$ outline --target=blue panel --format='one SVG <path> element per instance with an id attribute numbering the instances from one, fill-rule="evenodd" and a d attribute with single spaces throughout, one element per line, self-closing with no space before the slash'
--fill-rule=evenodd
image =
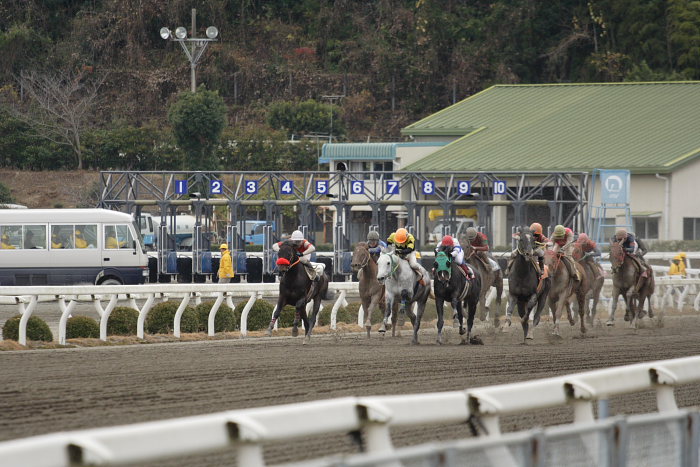
<path id="1" fill-rule="evenodd" d="M 213 272 L 212 263 L 212 256 L 211 252 L 204 252 L 201 259 L 202 263 L 201 268 L 203 274 L 210 274 Z"/>
<path id="2" fill-rule="evenodd" d="M 178 274 L 177 256 L 176 252 L 172 251 L 170 251 L 167 255 L 166 270 L 168 274 Z"/>
<path id="3" fill-rule="evenodd" d="M 236 264 L 236 268 L 235 273 L 242 274 L 247 274 L 247 265 L 246 256 L 245 252 L 240 251 L 242 252 L 237 252 Z"/>

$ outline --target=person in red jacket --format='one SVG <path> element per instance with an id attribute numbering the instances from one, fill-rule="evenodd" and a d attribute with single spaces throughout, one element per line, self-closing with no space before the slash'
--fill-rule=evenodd
<path id="1" fill-rule="evenodd" d="M 469 245 L 467 251 L 471 249 L 472 251 L 468 253 L 467 258 L 472 255 L 476 255 L 484 264 L 488 268 L 492 268 L 491 263 L 487 253 L 489 252 L 488 237 L 483 233 L 478 231 L 473 227 L 468 227 L 466 234 Z"/>
<path id="2" fill-rule="evenodd" d="M 571 256 L 571 249 L 567 247 L 574 242 L 574 232 L 569 228 L 567 228 L 562 225 L 557 225 L 554 230 L 551 240 L 553 244 L 553 251 L 558 254 L 560 250 L 563 254 L 562 259 L 567 268 L 570 275 L 576 280 L 580 280 L 579 272 L 575 265 Z"/>

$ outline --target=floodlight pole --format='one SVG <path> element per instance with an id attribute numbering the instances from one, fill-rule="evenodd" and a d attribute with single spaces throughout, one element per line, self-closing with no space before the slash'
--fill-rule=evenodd
<path id="1" fill-rule="evenodd" d="M 218 30 L 210 26 L 207 30 L 207 38 L 199 38 L 195 37 L 196 29 L 196 9 L 192 9 L 191 24 L 191 38 L 183 37 L 173 37 L 167 29 L 163 28 L 161 31 L 161 35 L 164 39 L 168 39 L 174 41 L 179 42 L 189 61 L 191 66 L 191 91 L 196 93 L 196 67 L 209 43 L 217 40 Z M 186 36 L 186 30 L 181 28 L 184 32 L 181 36 Z M 163 29 L 167 30 L 165 37 L 163 34 Z M 189 43 L 192 47 L 187 47 Z M 212 29 L 214 30 L 210 35 Z"/>
<path id="2" fill-rule="evenodd" d="M 338 101 L 346 95 L 323 95 L 321 99 L 328 99 L 330 106 L 330 123 L 329 140 L 329 144 L 333 143 L 332 142 L 333 120 L 333 105 L 334 101 Z"/>

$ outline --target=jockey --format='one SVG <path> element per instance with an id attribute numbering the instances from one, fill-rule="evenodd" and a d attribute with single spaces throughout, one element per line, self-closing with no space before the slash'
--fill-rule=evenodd
<path id="1" fill-rule="evenodd" d="M 311 254 L 316 251 L 314 245 L 305 239 L 302 232 L 299 230 L 295 230 L 287 241 L 290 244 L 295 248 L 299 256 L 299 262 L 303 264 L 306 267 L 315 270 L 314 265 L 310 262 Z M 273 251 L 278 252 L 280 247 L 284 242 L 279 242 L 272 245 Z M 314 281 L 318 281 L 321 276 L 317 273 L 315 276 Z"/>
<path id="2" fill-rule="evenodd" d="M 543 229 L 540 223 L 535 222 L 530 225 L 529 229 L 533 236 L 534 245 L 533 248 L 533 254 L 537 256 L 536 271 L 539 277 L 542 275 L 545 269 L 544 262 L 544 252 L 549 239 L 543 235 Z M 515 258 L 518 253 L 517 247 L 512 253 L 506 268 L 506 274 L 508 274 Z"/>
<path id="3" fill-rule="evenodd" d="M 479 232 L 473 227 L 469 227 L 466 232 L 467 239 L 471 248 L 475 250 L 475 254 L 486 264 L 484 265 L 490 265 L 490 259 L 486 253 L 489 252 L 489 248 L 487 236 L 483 233 Z"/>
<path id="4" fill-rule="evenodd" d="M 596 278 L 600 276 L 601 272 L 599 268 L 594 262 L 593 257 L 601 257 L 601 250 L 594 241 L 590 239 L 586 233 L 580 233 L 575 243 L 580 247 L 583 254 L 582 258 L 579 261 L 593 273 L 593 277 Z"/>
<path id="5" fill-rule="evenodd" d="M 645 279 L 654 273 L 649 265 L 648 265 L 643 257 L 647 252 L 646 246 L 641 240 L 636 238 L 633 232 L 628 233 L 625 228 L 621 228 L 616 231 L 615 235 L 611 241 L 620 243 L 627 254 L 635 261 L 641 272 L 641 275 L 636 288 L 638 292 L 641 288 Z"/>
<path id="6" fill-rule="evenodd" d="M 384 241 L 381 240 L 377 231 L 369 231 L 367 235 L 367 244 L 370 254 L 371 258 L 376 262 L 380 254 L 386 249 L 387 245 Z"/>
<path id="7" fill-rule="evenodd" d="M 415 238 L 404 228 L 399 228 L 396 232 L 392 233 L 387 240 L 387 244 L 393 244 L 398 255 L 407 260 L 410 266 L 418 276 L 419 278 L 418 282 L 424 286 L 428 283 L 427 278 L 424 278 L 416 259 L 415 252 Z"/>
<path id="8" fill-rule="evenodd" d="M 458 241 L 449 235 L 445 235 L 434 251 L 436 252 L 443 251 L 454 259 L 455 263 L 461 266 L 469 280 L 473 279 L 473 273 L 464 262 L 464 252 Z"/>
<path id="9" fill-rule="evenodd" d="M 569 274 L 575 278 L 575 280 L 580 280 L 579 272 L 572 261 L 570 248 L 567 247 L 572 244 L 574 240 L 574 232 L 569 228 L 567 228 L 562 225 L 557 225 L 554 230 L 551 240 L 553 247 L 553 251 L 558 254 L 561 249 L 563 253 L 564 262 L 568 270 Z"/>

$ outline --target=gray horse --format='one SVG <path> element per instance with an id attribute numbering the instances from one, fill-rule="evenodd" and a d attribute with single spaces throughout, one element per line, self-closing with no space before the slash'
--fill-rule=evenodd
<path id="1" fill-rule="evenodd" d="M 424 286 L 416 283 L 416 276 L 408 262 L 397 254 L 392 249 L 379 255 L 378 262 L 377 280 L 385 285 L 385 297 L 386 303 L 383 321 L 379 329 L 379 333 L 385 333 L 388 327 L 392 327 L 392 336 L 395 336 L 396 324 L 398 317 L 395 308 L 395 304 L 400 303 L 401 311 L 408 315 L 415 329 L 416 323 L 416 317 L 410 307 L 414 302 L 418 304 L 418 316 L 422 318 L 430 291 L 430 284 Z M 429 280 L 428 273 L 421 265 L 420 269 L 423 277 Z M 389 322 L 390 315 L 393 320 Z"/>
<path id="2" fill-rule="evenodd" d="M 368 338 L 370 337 L 371 325 L 371 317 L 373 312 L 377 307 L 384 313 L 385 305 L 385 287 L 377 279 L 377 264 L 371 256 L 366 242 L 360 242 L 356 246 L 353 252 L 351 263 L 352 271 L 358 275 L 360 296 L 365 314 L 365 326 Z"/>

